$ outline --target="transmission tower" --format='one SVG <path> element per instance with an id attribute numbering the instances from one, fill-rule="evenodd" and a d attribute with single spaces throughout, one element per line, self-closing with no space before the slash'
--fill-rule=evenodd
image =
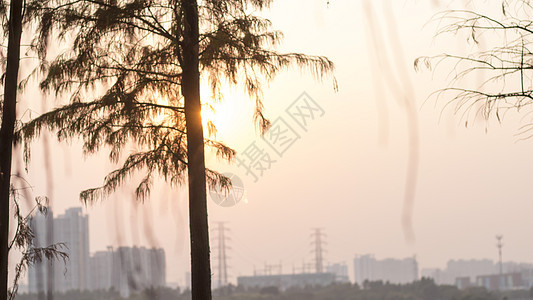
<path id="1" fill-rule="evenodd" d="M 322 228 L 314 228 L 312 229 L 312 233 L 311 235 L 313 239 L 312 242 L 313 248 L 312 252 L 314 252 L 315 258 L 315 272 L 318 273 L 323 273 L 324 271 L 324 267 L 323 269 L 324 263 L 323 264 L 324 259 L 324 255 L 325 249 L 324 251 L 323 246 L 325 243 L 325 233 L 324 233 Z"/>
<path id="2" fill-rule="evenodd" d="M 500 285 L 500 289 L 504 289 L 505 285 L 503 275 L 503 269 L 502 254 L 503 242 L 502 244 L 503 235 L 498 235 L 496 236 L 497 242 L 497 246 L 499 254 L 499 269 Z"/>
<path id="3" fill-rule="evenodd" d="M 227 237 L 226 232 L 230 230 L 225 226 L 225 222 L 217 222 L 217 227 L 214 228 L 217 233 L 217 240 L 216 247 L 218 266 L 218 282 L 217 280 L 218 287 L 226 286 L 228 283 L 228 275 L 227 268 L 228 270 L 227 261 L 227 251 L 228 247 L 226 242 L 229 238 Z"/>

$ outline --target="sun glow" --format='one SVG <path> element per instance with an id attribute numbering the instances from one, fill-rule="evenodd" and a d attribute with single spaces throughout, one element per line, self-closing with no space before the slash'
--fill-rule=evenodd
<path id="1" fill-rule="evenodd" d="M 209 86 L 202 86 L 201 90 L 202 104 L 202 121 L 204 129 L 204 136 L 208 137 L 213 124 L 216 129 L 216 135 L 209 137 L 218 140 L 223 140 L 232 139 L 238 132 L 242 132 L 242 126 L 247 123 L 251 125 L 253 112 L 251 103 L 253 102 L 243 93 L 233 88 L 225 87 L 221 89 L 221 95 L 220 100 L 215 100 Z"/>

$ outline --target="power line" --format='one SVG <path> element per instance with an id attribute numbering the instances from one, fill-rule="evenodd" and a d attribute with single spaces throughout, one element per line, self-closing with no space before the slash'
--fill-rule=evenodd
<path id="1" fill-rule="evenodd" d="M 282 273 L 282 266 L 281 262 L 278 264 L 268 264 L 265 262 L 263 270 L 256 270 L 254 265 L 254 276 L 261 275 L 281 275 Z"/>

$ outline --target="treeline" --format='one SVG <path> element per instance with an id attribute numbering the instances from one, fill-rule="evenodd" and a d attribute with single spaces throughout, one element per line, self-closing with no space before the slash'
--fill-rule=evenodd
<path id="1" fill-rule="evenodd" d="M 517 290 L 501 292 L 488 291 L 484 288 L 476 287 L 460 290 L 456 287 L 451 285 L 436 285 L 432 279 L 422 278 L 421 280 L 408 284 L 393 284 L 380 281 L 366 282 L 362 286 L 348 283 L 339 283 L 326 286 L 310 286 L 303 288 L 295 287 L 282 291 L 275 287 L 269 287 L 248 289 L 238 286 L 230 286 L 213 291 L 213 300 L 504 300 L 520 300 L 533 299 L 533 288 L 529 290 Z M 85 292 L 72 291 L 65 293 L 58 293 L 54 295 L 54 300 L 183 300 L 191 300 L 191 294 L 189 290 L 185 290 L 166 288 L 155 288 L 131 295 L 129 298 L 122 298 L 117 291 L 112 289 L 107 291 Z M 24 294 L 16 296 L 16 300 L 39 300 L 38 295 Z"/>

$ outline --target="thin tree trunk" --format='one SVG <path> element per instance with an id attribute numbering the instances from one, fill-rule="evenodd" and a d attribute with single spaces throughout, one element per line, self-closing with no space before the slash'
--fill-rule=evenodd
<path id="1" fill-rule="evenodd" d="M 182 4 L 185 20 L 183 43 L 183 65 L 182 88 L 185 104 L 185 113 L 187 136 L 189 203 L 190 236 L 191 248 L 191 286 L 193 300 L 211 300 L 211 281 L 210 256 L 207 211 L 206 180 L 204 150 L 203 131 L 201 117 L 199 62 L 199 37 L 198 8 L 196 0 L 183 0 Z"/>
<path id="2" fill-rule="evenodd" d="M 16 104 L 20 50 L 20 42 L 22 30 L 22 0 L 11 0 L 10 8 L 7 62 L 4 89 L 4 97 L 2 117 L 2 121 L 0 129 L 0 299 L 6 299 L 8 290 L 8 254 L 9 232 L 10 181 L 13 139 L 16 116 Z"/>

